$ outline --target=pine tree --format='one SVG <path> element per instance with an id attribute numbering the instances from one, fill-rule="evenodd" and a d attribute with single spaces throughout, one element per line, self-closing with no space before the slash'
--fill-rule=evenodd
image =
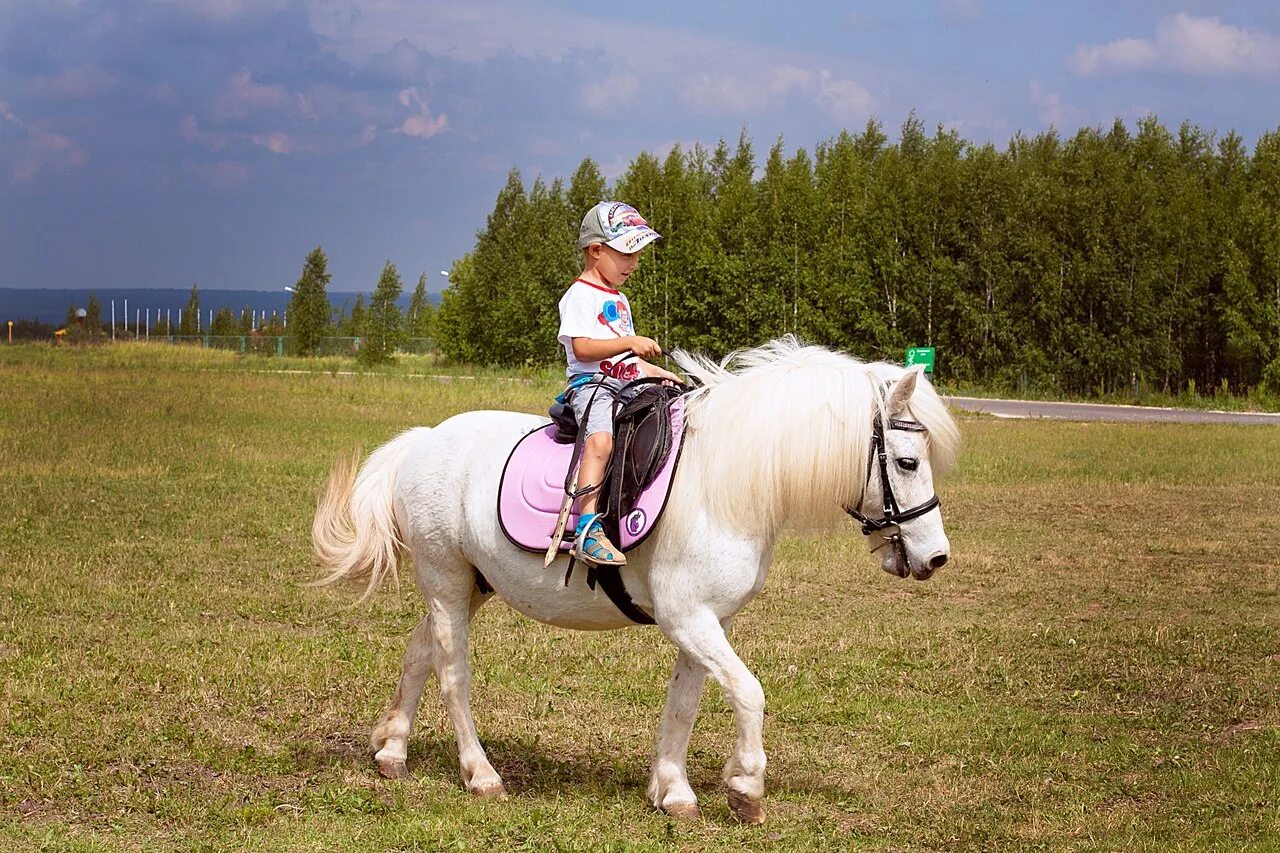
<path id="1" fill-rule="evenodd" d="M 367 312 L 364 295 L 359 293 L 353 306 L 344 331 L 344 336 L 362 338 L 367 335 Z"/>
<path id="2" fill-rule="evenodd" d="M 95 291 L 90 295 L 86 310 L 86 329 L 90 335 L 96 335 L 102 332 L 101 323 L 101 307 Z"/>
<path id="3" fill-rule="evenodd" d="M 367 333 L 357 356 L 359 363 L 366 365 L 374 365 L 392 362 L 401 338 L 402 321 L 401 310 L 396 302 L 403 290 L 401 279 L 394 264 L 387 260 L 370 301 L 367 325 Z"/>
<path id="4" fill-rule="evenodd" d="M 511 364 L 521 363 L 525 333 L 524 316 L 529 307 L 521 299 L 529 278 L 526 259 L 528 234 L 525 214 L 528 203 L 520 172 L 512 169 L 483 230 L 478 233 L 476 247 L 466 260 L 474 276 L 454 266 L 459 275 L 450 274 L 450 285 L 443 295 L 441 308 L 436 317 L 436 337 L 442 354 L 452 361 Z"/>
<path id="5" fill-rule="evenodd" d="M 198 323 L 200 306 L 198 289 L 198 285 L 193 283 L 192 289 L 188 299 L 182 311 L 182 317 L 179 328 L 179 335 L 195 335 L 199 333 Z"/>
<path id="6" fill-rule="evenodd" d="M 234 336 L 239 334 L 240 322 L 230 308 L 224 306 L 215 313 L 210 329 L 211 335 L 224 336 Z"/>
<path id="7" fill-rule="evenodd" d="M 239 318 L 237 334 L 244 335 L 250 334 L 253 330 L 253 315 L 252 310 L 249 306 L 245 306 L 241 313 Z"/>
<path id="8" fill-rule="evenodd" d="M 301 275 L 296 284 L 287 311 L 290 321 L 287 332 L 293 339 L 293 348 L 298 355 L 316 355 L 320 340 L 329 330 L 332 312 L 327 295 L 327 287 L 332 277 L 327 271 L 327 258 L 322 248 L 318 246 L 306 256 Z"/>
<path id="9" fill-rule="evenodd" d="M 430 336 L 433 309 L 427 293 L 427 273 L 423 272 L 420 276 L 410 301 L 409 310 L 405 317 L 404 328 L 404 338 L 425 338 Z"/>

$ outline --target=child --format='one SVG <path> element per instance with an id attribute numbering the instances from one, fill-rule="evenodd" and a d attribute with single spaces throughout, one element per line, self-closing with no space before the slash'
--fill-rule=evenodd
<path id="1" fill-rule="evenodd" d="M 580 228 L 579 245 L 582 251 L 583 271 L 559 301 L 560 326 L 557 340 L 566 348 L 568 386 L 565 393 L 585 436 L 577 480 L 579 489 L 599 485 L 613 447 L 612 420 L 615 400 L 625 384 L 642 376 L 681 381 L 679 377 L 644 360 L 661 355 L 661 348 L 652 338 L 636 336 L 628 298 L 618 290 L 636 268 L 640 251 L 660 237 L 633 207 L 618 202 L 601 202 L 586 213 Z M 579 498 L 579 518 L 572 555 L 595 565 L 625 565 L 626 557 L 607 539 L 597 513 L 598 489 Z M 583 421 L 589 403 L 589 419 Z"/>

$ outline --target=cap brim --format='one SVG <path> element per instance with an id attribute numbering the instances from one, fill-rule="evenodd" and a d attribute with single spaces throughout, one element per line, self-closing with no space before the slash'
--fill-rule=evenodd
<path id="1" fill-rule="evenodd" d="M 635 254 L 662 236 L 648 227 L 635 229 L 604 244 L 624 254 Z"/>

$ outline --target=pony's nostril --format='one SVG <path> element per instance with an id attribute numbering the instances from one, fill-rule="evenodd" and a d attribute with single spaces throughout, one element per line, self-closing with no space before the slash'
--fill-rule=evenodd
<path id="1" fill-rule="evenodd" d="M 943 567 L 948 561 L 948 556 L 943 552 L 932 557 L 929 562 L 930 568 L 935 571 Z"/>

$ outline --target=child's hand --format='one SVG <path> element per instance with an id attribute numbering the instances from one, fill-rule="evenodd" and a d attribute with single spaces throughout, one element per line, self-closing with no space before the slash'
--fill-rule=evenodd
<path id="1" fill-rule="evenodd" d="M 664 381 L 663 384 L 670 385 L 678 385 L 683 384 L 683 380 L 680 376 L 659 367 L 654 366 L 654 375 Z"/>
<path id="2" fill-rule="evenodd" d="M 643 359 L 656 358 L 662 355 L 662 349 L 654 339 L 642 336 L 632 336 L 626 340 L 630 349 L 638 356 Z"/>

